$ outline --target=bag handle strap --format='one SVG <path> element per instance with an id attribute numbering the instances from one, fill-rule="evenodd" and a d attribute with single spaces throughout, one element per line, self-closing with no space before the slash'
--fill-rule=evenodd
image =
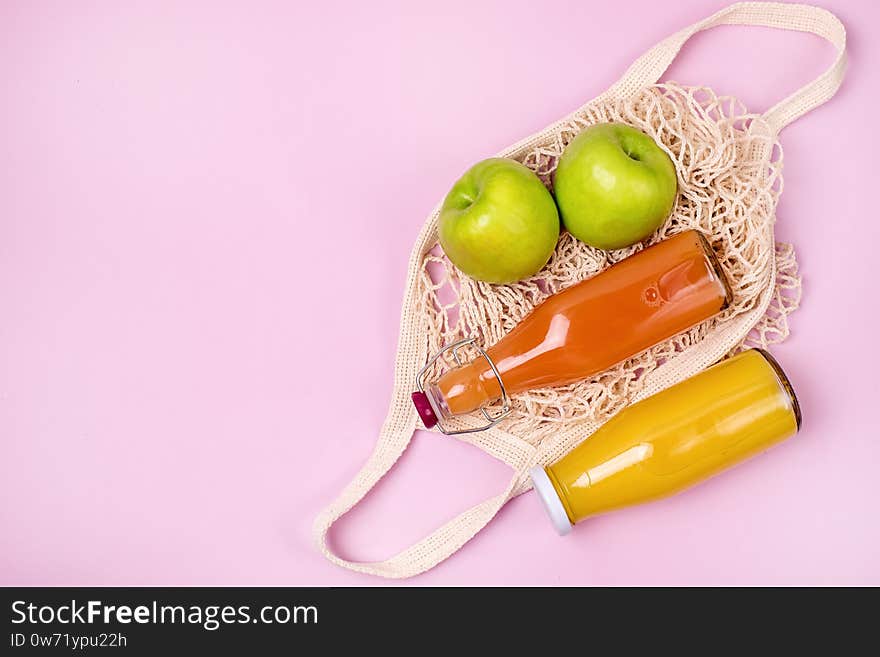
<path id="1" fill-rule="evenodd" d="M 526 468 L 516 472 L 503 492 L 470 508 L 413 545 L 384 561 L 370 562 L 359 562 L 346 560 L 335 554 L 328 545 L 327 536 L 330 528 L 340 516 L 356 504 L 375 482 L 369 483 L 361 480 L 367 467 L 349 485 L 334 505 L 322 512 L 316 520 L 314 529 L 318 548 L 325 557 L 335 564 L 353 571 L 389 578 L 405 578 L 415 576 L 432 568 L 453 554 L 487 525 L 508 500 L 530 488 Z M 342 510 L 339 504 L 347 504 L 348 508 Z"/>
<path id="2" fill-rule="evenodd" d="M 409 276 L 403 302 L 403 312 L 396 361 L 394 390 L 388 414 L 373 452 L 361 470 L 334 501 L 318 515 L 314 524 L 314 538 L 320 552 L 329 560 L 337 565 L 358 572 L 391 578 L 406 578 L 422 573 L 449 557 L 486 526 L 508 500 L 530 488 L 531 483 L 527 473 L 536 457 L 536 450 L 530 444 L 500 430 L 492 430 L 477 434 L 470 434 L 464 439 L 473 442 L 486 452 L 508 463 L 516 473 L 502 492 L 465 511 L 410 547 L 384 561 L 360 562 L 347 560 L 334 553 L 328 541 L 328 533 L 336 521 L 357 505 L 393 466 L 409 445 L 417 424 L 417 415 L 409 396 L 420 365 L 427 359 L 427 347 L 417 310 L 411 310 L 419 308 L 417 278 L 423 252 L 437 240 L 436 230 L 439 204 L 425 225 L 412 251 L 408 270 Z"/>
<path id="3" fill-rule="evenodd" d="M 384 561 L 360 562 L 347 560 L 334 553 L 328 542 L 328 533 L 337 520 L 360 502 L 363 498 L 390 469 L 409 445 L 416 421 L 413 416 L 409 433 L 389 433 L 384 430 L 373 453 L 361 470 L 332 504 L 321 512 L 314 523 L 314 534 L 318 549 L 326 558 L 337 565 L 358 572 L 390 578 L 407 578 L 421 573 L 433 567 L 453 554 L 488 524 L 507 501 L 532 487 L 527 472 L 535 457 L 535 450 L 521 448 L 515 458 L 508 461 L 516 472 L 502 492 L 468 509 L 415 544 Z M 524 447 L 526 443 L 510 437 L 518 445 Z M 394 421 L 392 414 L 385 426 Z"/>
<path id="4" fill-rule="evenodd" d="M 846 35 L 844 26 L 836 16 L 827 10 L 810 5 L 769 2 L 742 2 L 728 6 L 709 17 L 679 31 L 660 42 L 636 60 L 625 73 L 603 96 L 625 98 L 658 81 L 688 39 L 696 33 L 721 25 L 763 26 L 812 33 L 825 39 L 834 45 L 837 51 L 836 59 L 825 72 L 765 112 L 764 118 L 776 134 L 790 123 L 830 99 L 836 92 L 842 82 L 846 66 Z"/>

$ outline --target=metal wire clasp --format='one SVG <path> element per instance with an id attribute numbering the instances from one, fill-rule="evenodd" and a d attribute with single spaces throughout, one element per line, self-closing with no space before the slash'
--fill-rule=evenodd
<path id="1" fill-rule="evenodd" d="M 454 361 L 459 366 L 464 365 L 459 355 L 459 349 L 471 344 L 488 363 L 496 379 L 500 389 L 502 406 L 499 412 L 493 416 L 484 408 L 479 408 L 488 423 L 483 426 L 459 430 L 451 430 L 443 426 L 441 413 L 436 413 L 437 419 L 437 428 L 445 435 L 455 435 L 485 431 L 494 426 L 510 414 L 511 410 L 510 400 L 499 371 L 491 358 L 485 350 L 476 343 L 476 338 L 467 338 L 442 347 L 417 374 L 416 382 L 419 392 L 424 393 L 424 381 L 428 371 L 435 362 L 446 352 L 451 350 Z"/>

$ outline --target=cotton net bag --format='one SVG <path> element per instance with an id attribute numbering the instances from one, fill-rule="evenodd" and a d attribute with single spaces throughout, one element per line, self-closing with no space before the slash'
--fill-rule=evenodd
<path id="1" fill-rule="evenodd" d="M 679 190 L 672 216 L 647 242 L 612 252 L 593 249 L 564 232 L 549 263 L 531 279 L 510 285 L 485 284 L 463 275 L 448 260 L 437 245 L 438 204 L 425 223 L 412 251 L 404 296 L 391 405 L 373 453 L 356 477 L 314 523 L 319 550 L 332 562 L 355 571 L 391 578 L 406 578 L 420 573 L 443 561 L 481 530 L 507 501 L 531 489 L 530 467 L 552 463 L 585 439 L 619 409 L 689 377 L 722 358 L 744 348 L 780 342 L 788 336 L 787 316 L 799 305 L 800 283 L 793 246 L 774 241 L 775 208 L 782 189 L 782 152 L 777 136 L 786 125 L 831 98 L 841 84 L 845 68 L 845 29 L 829 11 L 807 5 L 747 2 L 735 4 L 666 38 L 637 60 L 613 87 L 568 116 L 500 153 L 533 169 L 548 186 L 562 149 L 587 125 L 612 121 L 631 125 L 650 135 L 670 155 L 677 169 Z M 472 336 L 485 348 L 497 342 L 546 297 L 594 275 L 631 254 L 669 236 L 694 227 L 706 234 L 733 288 L 733 301 L 723 313 L 594 377 L 565 387 L 539 390 L 513 397 L 511 415 L 489 430 L 457 436 L 510 465 L 514 473 L 505 490 L 458 515 L 424 539 L 383 562 L 352 562 L 335 555 L 328 546 L 327 533 L 335 521 L 356 505 L 397 460 L 420 425 L 410 397 L 419 371 L 444 345 Z M 837 50 L 836 60 L 825 73 L 761 115 L 748 112 L 735 98 L 716 95 L 711 89 L 656 82 L 686 42 L 695 33 L 719 25 L 757 25 L 813 33 L 831 42 Z M 480 415 L 457 420 L 456 429 L 474 428 L 484 422 Z"/>

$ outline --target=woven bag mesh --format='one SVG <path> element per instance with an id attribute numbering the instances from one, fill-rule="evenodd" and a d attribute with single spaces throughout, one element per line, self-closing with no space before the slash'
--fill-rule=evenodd
<path id="1" fill-rule="evenodd" d="M 734 351 L 753 346 L 763 347 L 784 340 L 789 332 L 787 317 L 797 307 L 800 297 L 800 280 L 793 246 L 766 239 L 772 232 L 776 202 L 782 190 L 782 148 L 760 115 L 750 114 L 736 98 L 715 95 L 710 89 L 666 83 L 648 87 L 626 100 L 591 103 L 516 159 L 535 171 L 551 190 L 553 173 L 563 149 L 583 129 L 599 122 L 619 122 L 635 127 L 650 135 L 671 156 L 678 173 L 678 195 L 671 218 L 644 243 L 610 252 L 592 248 L 564 231 L 548 264 L 532 278 L 510 285 L 488 284 L 471 279 L 453 266 L 437 244 L 426 252 L 419 274 L 419 303 L 428 355 L 463 337 L 475 337 L 484 348 L 498 341 L 548 296 L 590 277 L 645 247 L 687 229 L 698 229 L 707 236 L 731 284 L 734 300 L 724 312 L 589 379 L 561 387 L 534 390 L 513 396 L 513 411 L 500 428 L 535 443 L 560 425 L 585 421 L 603 421 L 637 396 L 647 375 L 674 354 L 702 340 L 716 326 L 754 308 L 762 291 L 772 284 L 775 293 L 766 314 Z M 432 376 L 450 364 L 441 360 Z"/>

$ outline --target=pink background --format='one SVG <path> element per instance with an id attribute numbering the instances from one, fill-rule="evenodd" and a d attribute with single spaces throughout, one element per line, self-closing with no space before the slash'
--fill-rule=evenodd
<path id="1" fill-rule="evenodd" d="M 0 584 L 383 584 L 326 563 L 310 543 L 313 518 L 360 468 L 371 450 L 389 398 L 402 288 L 410 247 L 431 208 L 466 167 L 554 120 L 602 91 L 650 44 L 724 6 L 722 1 L 589 3 L 582 0 L 414 3 L 6 2 L 0 4 L 0 516 Z M 785 192 L 779 207 L 778 236 L 798 246 L 805 296 L 789 341 L 773 350 L 790 372 L 805 410 L 799 437 L 683 496 L 590 521 L 565 539 L 557 538 L 532 493 L 511 502 L 488 528 L 445 564 L 411 581 L 420 584 L 880 584 L 880 451 L 876 289 L 878 229 L 877 208 L 878 7 L 873 1 L 827 0 L 849 28 L 850 70 L 839 96 L 785 131 Z M 365 503 L 340 523 L 333 541 L 347 557 L 385 558 L 506 484 L 509 468 L 473 448 L 436 434 L 418 433 L 403 460 Z M 833 48 L 816 37 L 756 28 L 721 28 L 695 38 L 667 76 L 685 83 L 708 84 L 760 111 L 821 72 L 832 60 Z"/>

